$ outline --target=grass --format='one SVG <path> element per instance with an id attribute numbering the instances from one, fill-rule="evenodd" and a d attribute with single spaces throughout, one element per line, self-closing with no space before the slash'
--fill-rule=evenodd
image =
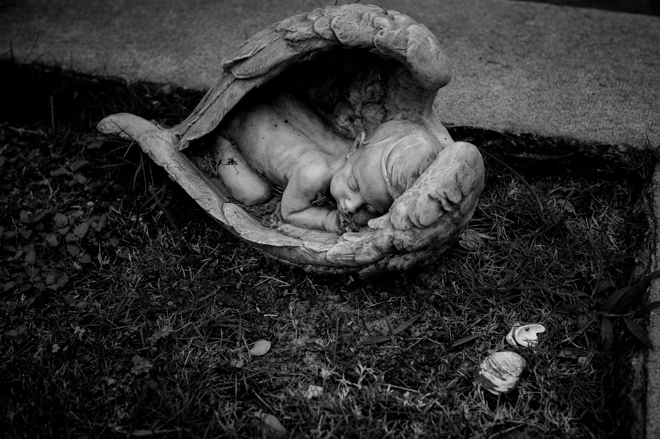
<path id="1" fill-rule="evenodd" d="M 635 262 L 648 230 L 645 187 L 656 160 L 654 154 L 611 147 L 588 147 L 562 140 L 457 127 L 452 130 L 453 137 L 474 142 L 484 151 L 488 172 L 487 185 L 468 233 L 440 262 L 402 273 L 389 273 L 365 280 L 350 276 L 318 277 L 270 260 L 217 225 L 133 145 L 115 141 L 101 142 L 93 128 L 104 115 L 126 110 L 170 125 L 183 119 L 202 95 L 168 86 L 87 77 L 49 68 L 2 62 L 0 97 L 0 279 L 0 387 L 1 428 L 8 437 L 111 437 L 134 436 L 179 437 L 487 437 L 584 438 L 605 437 L 624 425 L 612 398 L 620 378 L 614 373 L 616 356 L 644 348 L 615 318 L 613 347 L 604 351 L 599 326 L 593 323 L 612 287 L 630 284 L 646 267 Z M 498 397 L 484 391 L 474 382 L 478 365 L 490 352 L 507 349 L 521 353 L 528 365 L 517 391 Z M 544 324 L 548 329 L 537 348 L 510 348 L 503 337 L 516 322 Z M 424 317 L 382 343 L 362 344 L 371 337 L 392 334 L 392 329 L 421 312 Z M 272 349 L 263 356 L 249 356 L 249 347 L 261 338 L 272 342 Z M 258 418 L 257 412 L 274 416 L 287 430 L 283 434 L 268 425 L 272 418 Z M 322 388 L 321 395 L 310 396 L 310 385 Z"/>

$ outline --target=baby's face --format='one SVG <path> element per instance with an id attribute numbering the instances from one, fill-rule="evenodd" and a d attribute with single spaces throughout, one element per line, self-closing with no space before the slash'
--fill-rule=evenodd
<path id="1" fill-rule="evenodd" d="M 384 213 L 388 210 L 393 201 L 387 190 L 381 169 L 381 159 L 385 148 L 373 147 L 363 147 L 354 152 L 334 175 L 331 181 L 330 188 L 331 195 L 336 199 L 339 211 L 346 213 L 372 218 Z"/>

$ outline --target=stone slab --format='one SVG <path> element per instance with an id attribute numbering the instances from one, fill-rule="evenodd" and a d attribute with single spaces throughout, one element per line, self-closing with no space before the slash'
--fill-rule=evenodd
<path id="1" fill-rule="evenodd" d="M 660 17 L 498 0 L 381 0 L 378 5 L 396 9 L 427 25 L 440 39 L 454 63 L 454 80 L 438 95 L 437 108 L 443 121 L 450 124 L 480 126 L 510 131 L 532 132 L 550 136 L 565 136 L 589 142 L 660 147 Z M 38 60 L 92 73 L 175 84 L 204 90 L 214 83 L 222 58 L 231 54 L 244 39 L 270 24 L 288 16 L 332 3 L 325 0 L 281 0 L 276 2 L 249 0 L 139 0 L 0 0 L 0 52 L 24 62 Z"/>

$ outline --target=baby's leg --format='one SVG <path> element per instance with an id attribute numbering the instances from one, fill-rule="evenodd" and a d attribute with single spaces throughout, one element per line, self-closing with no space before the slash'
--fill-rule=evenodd
<path id="1" fill-rule="evenodd" d="M 218 175 L 230 191 L 232 197 L 241 203 L 247 206 L 253 206 L 266 203 L 272 198 L 272 193 L 269 184 L 250 167 L 241 153 L 231 141 L 220 134 L 216 139 L 215 153 L 216 167 Z"/>

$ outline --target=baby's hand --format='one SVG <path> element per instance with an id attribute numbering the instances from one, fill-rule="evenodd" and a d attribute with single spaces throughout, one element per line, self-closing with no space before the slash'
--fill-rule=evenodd
<path id="1" fill-rule="evenodd" d="M 370 212 L 366 209 L 360 209 L 359 211 L 352 215 L 350 217 L 353 222 L 362 226 L 366 226 L 369 220 L 381 216 L 378 214 Z"/>
<path id="2" fill-rule="evenodd" d="M 357 220 L 355 216 L 343 214 L 336 210 L 333 210 L 327 217 L 325 226 L 326 230 L 340 234 L 347 232 L 358 232 L 366 223 L 366 221 L 363 223 Z"/>
<path id="3" fill-rule="evenodd" d="M 338 212 L 337 219 L 337 226 L 340 233 L 349 232 L 358 232 L 362 228 L 364 224 L 361 224 L 354 216 L 348 215 Z"/>

